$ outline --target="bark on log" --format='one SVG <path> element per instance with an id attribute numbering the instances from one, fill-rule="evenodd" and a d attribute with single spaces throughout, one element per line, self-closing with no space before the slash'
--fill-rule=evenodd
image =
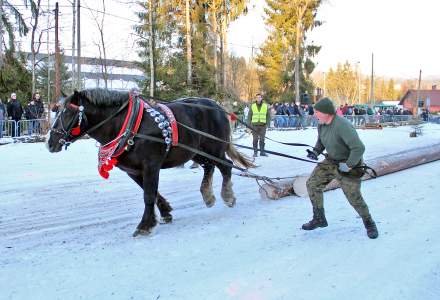
<path id="1" fill-rule="evenodd" d="M 440 144 L 435 144 L 433 145 L 411 149 L 367 160 L 366 164 L 376 170 L 377 176 L 381 176 L 396 172 L 423 164 L 438 160 L 440 160 Z M 260 188 L 260 193 L 263 198 L 274 199 L 278 199 L 287 196 L 295 195 L 302 197 L 307 197 L 306 182 L 310 175 L 311 174 L 301 174 L 292 179 L 283 180 L 271 185 L 265 184 Z M 331 181 L 323 191 L 326 191 L 339 188 L 339 183 L 335 180 Z M 367 174 L 362 177 L 362 180 L 366 180 L 371 179 L 371 175 Z"/>

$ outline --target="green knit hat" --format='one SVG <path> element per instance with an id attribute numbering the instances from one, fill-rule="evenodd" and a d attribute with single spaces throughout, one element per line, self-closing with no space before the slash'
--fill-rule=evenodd
<path id="1" fill-rule="evenodd" d="M 329 114 L 335 114 L 336 112 L 336 110 L 334 106 L 332 101 L 329 98 L 325 97 L 320 100 L 314 105 L 314 109 L 322 113 Z"/>

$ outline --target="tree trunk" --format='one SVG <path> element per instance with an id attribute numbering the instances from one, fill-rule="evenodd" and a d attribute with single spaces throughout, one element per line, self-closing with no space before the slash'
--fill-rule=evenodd
<path id="1" fill-rule="evenodd" d="M 36 66 L 36 55 L 38 54 L 41 43 L 41 36 L 40 34 L 39 44 L 37 48 L 35 45 L 35 37 L 36 31 L 38 27 L 39 16 L 40 10 L 41 0 L 38 0 L 36 4 L 36 13 L 34 17 L 33 15 L 34 23 L 33 25 L 32 23 L 31 44 L 31 57 L 32 67 L 31 65 L 32 71 L 32 96 L 35 92 L 36 80 L 35 70 Z"/>
<path id="2" fill-rule="evenodd" d="M 150 69 L 150 97 L 154 97 L 155 83 L 155 76 L 154 55 L 154 39 L 153 16 L 153 1 L 155 0 L 150 0 L 149 3 L 149 35 L 150 39 L 149 44 L 149 49 Z"/>
<path id="3" fill-rule="evenodd" d="M 302 38 L 301 21 L 298 21 L 296 25 L 296 34 L 295 55 L 295 73 L 294 71 L 295 77 L 295 102 L 298 103 L 300 102 L 300 53 L 300 49 Z"/>
<path id="4" fill-rule="evenodd" d="M 400 152 L 379 157 L 366 161 L 366 164 L 372 168 L 377 172 L 377 176 L 381 176 L 403 170 L 423 164 L 438 160 L 440 160 L 440 143 L 428 146 L 407 150 Z M 262 197 L 272 199 L 278 199 L 287 196 L 295 195 L 302 197 L 308 197 L 307 193 L 306 182 L 310 175 L 308 174 L 303 174 L 288 180 L 283 180 L 271 185 L 265 184 L 260 188 L 260 193 Z M 339 188 L 339 183 L 335 180 L 331 181 L 323 191 L 326 191 Z M 367 180 L 372 178 L 367 174 L 362 177 L 362 180 Z"/>
<path id="5" fill-rule="evenodd" d="M 3 43 L 3 25 L 2 21 L 3 17 L 3 0 L 0 0 L 0 24 L 2 24 L 0 32 L 0 69 L 3 65 L 4 52 Z"/>
<path id="6" fill-rule="evenodd" d="M 228 1 L 224 0 L 223 7 L 223 17 L 221 27 L 221 38 L 222 48 L 221 46 L 222 53 L 221 51 L 222 59 L 222 83 L 223 89 L 226 89 L 227 75 L 227 23 L 228 14 L 227 9 L 227 2 Z"/>
<path id="7" fill-rule="evenodd" d="M 217 10 L 218 9 L 214 8 L 212 13 L 213 23 L 213 34 L 214 38 L 213 42 L 214 54 L 213 52 L 214 66 L 215 86 L 216 91 L 218 91 L 219 84 L 218 67 L 218 50 L 217 52 L 218 46 L 218 40 L 217 29 L 218 31 L 217 24 L 217 15 L 216 17 Z"/>
<path id="8" fill-rule="evenodd" d="M 191 30 L 190 11 L 190 7 L 189 0 L 186 0 L 186 39 L 187 68 L 187 83 L 188 89 L 191 89 L 192 85 L 192 61 Z"/>
<path id="9" fill-rule="evenodd" d="M 59 43 L 59 32 L 58 34 L 59 26 L 59 19 L 58 21 L 59 13 L 59 8 L 58 3 L 57 1 L 55 12 L 56 10 L 55 17 L 55 96 L 54 94 L 55 101 L 58 101 L 61 95 L 61 57 Z"/>
<path id="10" fill-rule="evenodd" d="M 72 76 L 71 88 L 72 90 L 76 88 L 75 77 L 75 42 L 76 18 L 76 0 L 73 0 L 72 5 L 72 12 L 73 16 L 72 23 L 72 37 L 71 62 L 71 68 Z"/>

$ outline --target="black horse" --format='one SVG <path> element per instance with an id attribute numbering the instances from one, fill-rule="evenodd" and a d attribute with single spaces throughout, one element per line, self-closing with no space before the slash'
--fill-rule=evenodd
<path id="1" fill-rule="evenodd" d="M 231 165 L 223 164 L 218 160 L 233 163 L 225 157 L 225 153 L 238 165 L 244 168 L 254 167 L 252 162 L 246 157 L 241 154 L 229 143 L 231 134 L 229 120 L 223 109 L 212 100 L 203 98 L 182 98 L 165 105 L 173 112 L 178 124 L 178 131 L 179 143 L 200 151 L 195 153 L 179 146 L 173 146 L 167 149 L 167 144 L 163 143 L 163 130 L 158 127 L 157 120 L 148 113 L 144 113 L 139 128 L 139 134 L 156 138 L 156 141 L 135 136 L 128 151 L 124 151 L 118 158 L 117 167 L 126 172 L 144 191 L 144 202 L 145 206 L 142 218 L 133 235 L 141 234 L 148 235 L 157 223 L 154 211 L 155 202 L 165 223 L 171 222 L 172 218 L 171 212 L 172 208 L 165 198 L 158 193 L 158 183 L 160 169 L 176 167 L 190 160 L 200 163 L 204 170 L 204 175 L 200 188 L 203 199 L 207 207 L 213 206 L 215 202 L 212 186 L 214 167 L 217 166 L 223 177 L 221 195 L 225 204 L 230 207 L 234 206 L 236 200 L 232 189 L 231 174 Z M 47 140 L 47 145 L 50 152 L 58 152 L 62 150 L 63 145 L 67 145 L 86 134 L 104 145 L 115 139 L 123 124 L 128 111 L 129 94 L 127 93 L 97 89 L 89 89 L 77 92 L 65 99 L 63 106 L 49 133 Z M 181 124 L 214 136 L 226 142 L 221 142 L 187 128 Z M 210 155 L 220 160 L 207 158 L 203 153 Z"/>

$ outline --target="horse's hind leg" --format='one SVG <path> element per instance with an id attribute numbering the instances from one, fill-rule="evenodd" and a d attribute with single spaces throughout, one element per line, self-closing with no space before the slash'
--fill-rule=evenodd
<path id="1" fill-rule="evenodd" d="M 219 168 L 223 178 L 221 193 L 221 196 L 224 202 L 227 206 L 231 207 L 235 206 L 236 200 L 232 189 L 232 185 L 231 176 L 232 176 L 231 167 L 219 163 L 215 165 Z M 224 157 L 223 159 L 231 164 L 233 162 L 229 160 Z"/>
<path id="2" fill-rule="evenodd" d="M 164 223 L 168 223 L 172 222 L 172 216 L 170 212 L 172 211 L 172 207 L 171 206 L 165 198 L 158 192 L 157 197 L 156 203 L 161 215 L 161 218 Z"/>
<path id="3" fill-rule="evenodd" d="M 215 166 L 210 162 L 203 162 L 202 166 L 204 170 L 204 176 L 200 187 L 200 191 L 201 193 L 206 206 L 208 207 L 212 207 L 215 203 L 215 197 L 213 193 L 212 184 L 213 175 Z"/>

